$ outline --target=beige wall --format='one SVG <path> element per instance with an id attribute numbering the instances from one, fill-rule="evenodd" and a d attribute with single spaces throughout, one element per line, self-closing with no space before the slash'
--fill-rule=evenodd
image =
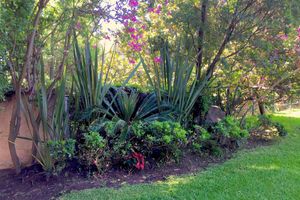
<path id="1" fill-rule="evenodd" d="M 0 103 L 0 169 L 10 168 L 14 167 L 13 166 L 8 148 L 8 137 L 10 120 L 13 106 L 15 99 L 13 96 L 11 99 L 5 102 Z M 17 139 L 16 146 L 17 152 L 22 164 L 25 165 L 29 164 L 31 161 L 31 149 L 32 143 L 29 141 L 21 139 Z M 24 118 L 24 116 L 22 116 L 21 121 L 20 136 L 31 137 L 31 135 L 26 122 Z"/>

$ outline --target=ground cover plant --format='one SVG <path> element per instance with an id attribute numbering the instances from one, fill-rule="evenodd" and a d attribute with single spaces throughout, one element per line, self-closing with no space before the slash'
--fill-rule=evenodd
<path id="1" fill-rule="evenodd" d="M 299 110 L 283 113 L 272 118 L 277 122 L 281 122 L 290 134 L 283 140 L 281 140 L 270 146 L 261 147 L 253 150 L 245 150 L 237 154 L 233 159 L 228 161 L 224 164 L 216 166 L 212 166 L 207 170 L 190 176 L 170 177 L 165 181 L 152 184 L 134 185 L 132 186 L 126 185 L 119 189 L 93 189 L 66 194 L 60 199 L 80 199 L 84 198 L 93 199 L 200 199 L 233 199 L 237 198 L 242 199 L 280 199 L 284 198 L 289 199 L 297 199 L 299 195 L 298 185 L 299 179 L 297 172 L 299 165 L 299 158 L 295 150 L 299 149 Z"/>
<path id="2" fill-rule="evenodd" d="M 298 0 L 283 1 L 275 0 L 238 0 L 218 1 L 198 0 L 169 1 L 161 0 L 153 1 L 123 0 L 117 1 L 95 0 L 82 1 L 66 0 L 62 1 L 46 0 L 12 1 L 0 0 L 0 101 L 12 102 L 9 130 L 5 137 L 17 177 L 26 177 L 25 180 L 39 183 L 67 179 L 87 180 L 86 187 L 99 186 L 101 179 L 116 187 L 114 174 L 124 176 L 117 180 L 126 180 L 127 174 L 138 177 L 145 173 L 162 173 L 178 166 L 178 171 L 189 172 L 204 168 L 210 163 L 219 163 L 232 157 L 239 150 L 273 143 L 289 136 L 286 126 L 271 115 L 282 105 L 289 106 L 299 103 L 300 37 L 299 17 L 300 9 Z M 30 163 L 22 163 L 19 155 L 17 140 L 25 140 L 31 142 Z M 13 190 L 7 187 L 6 197 L 9 198 Z M 29 136 L 23 137 L 24 123 Z M 192 160 L 191 170 L 183 168 Z M 4 175 L 8 180 L 12 180 L 10 175 Z M 156 177 L 152 180 L 164 179 Z"/>

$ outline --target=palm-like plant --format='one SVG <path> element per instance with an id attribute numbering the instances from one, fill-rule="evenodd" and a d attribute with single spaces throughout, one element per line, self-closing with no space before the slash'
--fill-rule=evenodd
<path id="1" fill-rule="evenodd" d="M 170 106 L 163 102 L 159 107 L 156 96 L 156 94 L 154 93 L 147 94 L 144 98 L 135 91 L 131 91 L 129 94 L 123 90 L 117 89 L 117 97 L 107 111 L 107 115 L 112 118 L 119 119 L 125 121 L 128 125 L 135 121 L 143 121 L 148 122 L 156 120 L 165 120 L 170 119 L 169 110 L 170 112 Z M 112 92 L 111 94 L 112 98 L 113 96 Z"/>

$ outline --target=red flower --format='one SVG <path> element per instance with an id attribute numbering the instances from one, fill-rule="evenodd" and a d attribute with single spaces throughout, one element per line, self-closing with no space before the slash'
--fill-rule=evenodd
<path id="1" fill-rule="evenodd" d="M 137 161 L 136 165 L 134 166 L 139 170 L 143 170 L 145 165 L 144 160 L 144 156 L 140 153 L 136 153 L 135 151 L 132 155 L 132 157 L 136 159 Z"/>

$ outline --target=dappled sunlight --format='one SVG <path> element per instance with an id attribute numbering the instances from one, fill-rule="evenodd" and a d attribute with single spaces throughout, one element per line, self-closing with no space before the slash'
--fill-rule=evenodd
<path id="1" fill-rule="evenodd" d="M 280 170 L 280 167 L 276 165 L 272 164 L 273 165 L 266 165 L 262 166 L 258 165 L 253 165 L 246 167 L 249 169 L 261 170 L 270 171 L 276 171 Z"/>
<path id="2" fill-rule="evenodd" d="M 300 109 L 290 109 L 286 110 L 276 113 L 275 116 L 283 116 L 296 118 L 300 118 Z"/>

